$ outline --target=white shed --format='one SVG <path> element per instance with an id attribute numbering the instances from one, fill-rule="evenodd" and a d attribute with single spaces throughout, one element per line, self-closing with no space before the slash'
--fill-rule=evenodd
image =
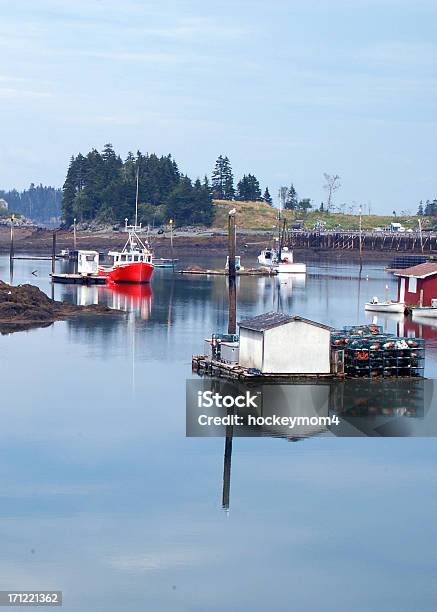
<path id="1" fill-rule="evenodd" d="M 239 322 L 240 340 L 239 365 L 248 368 L 256 368 L 264 374 L 331 374 L 331 327 L 296 316 L 290 316 L 282 313 L 270 312 Z"/>
<path id="2" fill-rule="evenodd" d="M 99 254 L 97 251 L 85 250 L 78 250 L 78 273 L 84 276 L 92 274 L 97 274 L 99 265 Z"/>

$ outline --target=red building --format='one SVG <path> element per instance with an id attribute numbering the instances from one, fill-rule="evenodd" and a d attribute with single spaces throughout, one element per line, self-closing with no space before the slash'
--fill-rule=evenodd
<path id="1" fill-rule="evenodd" d="M 416 306 L 420 305 L 427 306 L 431 306 L 431 299 L 437 299 L 437 263 L 427 262 L 409 268 L 394 270 L 394 274 L 398 277 L 398 301 L 403 302 L 409 306 Z"/>

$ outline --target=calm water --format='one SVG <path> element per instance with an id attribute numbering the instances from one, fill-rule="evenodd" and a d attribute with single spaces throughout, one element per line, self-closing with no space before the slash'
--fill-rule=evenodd
<path id="1" fill-rule="evenodd" d="M 233 449 L 230 512 L 221 509 L 224 440 L 216 438 L 185 439 L 185 380 L 191 376 L 191 354 L 202 350 L 204 337 L 226 327 L 226 279 L 172 276 L 171 271 L 157 270 L 151 289 L 112 290 L 106 288 L 55 286 L 54 297 L 78 303 L 106 303 L 129 311 L 125 317 L 85 317 L 57 323 L 47 328 L 0 337 L 0 377 L 2 388 L 0 446 L 0 589 L 63 589 L 66 612 L 197 611 L 260 611 L 269 610 L 423 612 L 437 610 L 436 570 L 437 448 L 435 439 L 347 439 L 324 436 L 295 443 L 273 438 L 235 439 Z M 374 295 L 384 296 L 386 283 L 394 297 L 396 285 L 380 264 L 365 264 L 360 282 L 356 264 L 325 262 L 311 264 L 306 282 L 293 279 L 240 278 L 238 289 L 239 318 L 278 308 L 335 326 L 366 322 L 363 303 Z M 389 331 L 422 335 L 427 341 L 427 376 L 437 376 L 437 328 L 414 326 L 396 318 L 377 320 Z M 32 282 L 51 294 L 47 261 L 16 261 L 13 283 Z M 0 256 L 0 279 L 9 280 L 8 259 Z"/>

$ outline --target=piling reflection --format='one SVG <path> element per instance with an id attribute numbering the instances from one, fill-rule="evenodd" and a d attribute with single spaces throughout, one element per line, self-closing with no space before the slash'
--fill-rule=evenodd
<path id="1" fill-rule="evenodd" d="M 434 380 L 421 380 L 373 381 L 356 379 L 348 381 L 332 381 L 313 384 L 271 385 L 252 386 L 226 381 L 189 381 L 187 389 L 187 435 L 225 435 L 222 492 L 222 508 L 229 512 L 230 502 L 232 455 L 234 437 L 258 436 L 282 438 L 293 442 L 319 435 L 343 437 L 392 437 L 437 436 L 437 418 Z M 190 392 L 208 389 L 223 395 L 239 396 L 248 391 L 252 394 L 260 394 L 257 409 L 251 412 L 261 425 L 247 425 L 249 411 L 232 408 L 226 409 L 208 408 L 208 416 L 231 418 L 230 424 L 224 427 L 212 425 L 202 432 L 195 421 L 198 411 L 192 408 Z M 235 415 L 240 415 L 247 424 L 235 425 Z M 299 417 L 301 421 L 291 425 Z"/>

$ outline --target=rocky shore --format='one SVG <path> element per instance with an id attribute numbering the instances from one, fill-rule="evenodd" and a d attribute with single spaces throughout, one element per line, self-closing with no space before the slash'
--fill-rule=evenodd
<path id="1" fill-rule="evenodd" d="M 101 305 L 79 306 L 63 302 L 52 300 L 38 288 L 30 284 L 15 286 L 0 281 L 0 333 L 2 334 L 50 325 L 55 321 L 81 315 L 118 315 L 122 313 Z"/>

